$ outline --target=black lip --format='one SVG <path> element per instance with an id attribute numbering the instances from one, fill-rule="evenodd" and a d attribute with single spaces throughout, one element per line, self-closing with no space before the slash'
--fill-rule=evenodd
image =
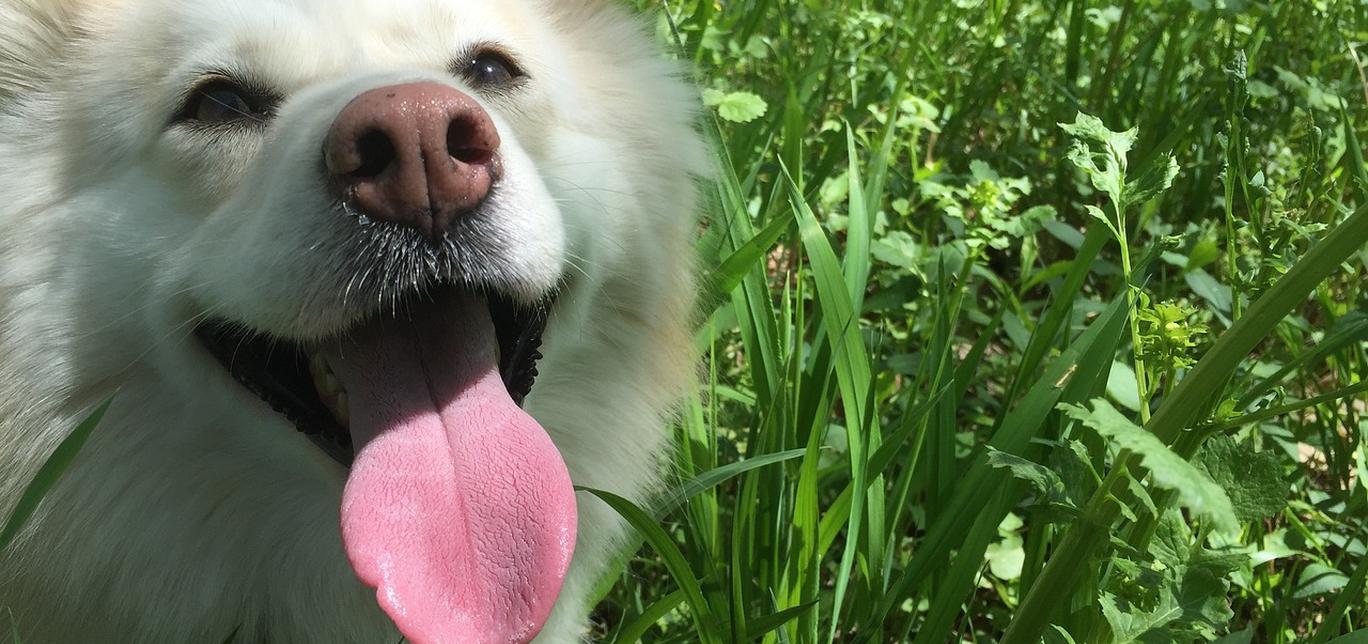
<path id="1" fill-rule="evenodd" d="M 306 435 L 329 456 L 348 468 L 354 459 L 354 448 L 348 428 L 341 426 L 316 392 L 309 369 L 309 347 L 301 343 L 260 332 L 227 320 L 213 319 L 197 326 L 196 334 L 205 348 L 220 362 L 236 381 L 294 424 L 298 431 Z M 538 377 L 537 363 L 541 358 L 540 348 L 551 303 L 550 298 L 535 306 L 521 305 L 497 294 L 485 294 L 500 351 L 500 374 L 512 400 L 521 407 Z"/>

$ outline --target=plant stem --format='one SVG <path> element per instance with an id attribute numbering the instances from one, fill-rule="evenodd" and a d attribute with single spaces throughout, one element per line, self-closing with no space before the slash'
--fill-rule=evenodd
<path id="1" fill-rule="evenodd" d="M 1291 413 L 1322 404 L 1342 400 L 1360 393 L 1368 392 L 1368 381 L 1364 381 L 1342 389 L 1282 406 L 1271 408 L 1248 414 L 1207 427 L 1214 433 L 1222 433 L 1246 425 L 1272 419 Z"/>
<path id="2" fill-rule="evenodd" d="M 1142 344 L 1139 326 L 1139 301 L 1140 289 L 1133 284 L 1133 272 L 1127 232 L 1124 215 L 1124 205 L 1120 203 L 1113 203 L 1117 217 L 1117 237 L 1120 247 L 1123 277 L 1125 284 L 1129 312 L 1128 321 L 1132 343 L 1134 368 L 1139 404 L 1141 425 L 1147 423 L 1150 415 L 1149 408 L 1150 393 L 1147 373 L 1142 351 Z"/>

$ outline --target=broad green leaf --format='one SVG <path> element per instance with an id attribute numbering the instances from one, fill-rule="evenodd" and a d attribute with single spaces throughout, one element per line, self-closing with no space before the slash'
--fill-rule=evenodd
<path id="1" fill-rule="evenodd" d="M 1113 361 L 1106 389 L 1107 394 L 1116 402 L 1129 410 L 1138 412 L 1140 408 L 1140 401 L 1136 383 L 1135 374 L 1131 366 L 1119 361 Z"/>
<path id="2" fill-rule="evenodd" d="M 1296 589 L 1293 595 L 1294 599 L 1306 599 L 1335 592 L 1344 588 L 1347 584 L 1349 577 L 1337 569 L 1319 563 L 1313 562 L 1303 569 L 1296 583 Z"/>
<path id="3" fill-rule="evenodd" d="M 1206 588 L 1200 588 L 1177 594 L 1171 588 L 1165 587 L 1158 590 L 1159 598 L 1157 604 L 1151 607 L 1141 607 L 1109 593 L 1105 593 L 1098 599 L 1103 615 L 1111 628 L 1113 636 L 1109 641 L 1113 644 L 1176 642 L 1190 642 L 1200 640 L 1190 626 L 1195 614 L 1208 614 L 1210 606 L 1224 606 L 1224 596 L 1206 594 Z M 1211 623 L 1204 619 L 1208 628 L 1223 624 L 1219 622 Z"/>
<path id="4" fill-rule="evenodd" d="M 1086 238 L 1085 234 L 1073 226 L 1057 220 L 1048 220 L 1042 223 L 1042 228 L 1051 235 L 1071 248 L 1078 250 L 1084 243 Z"/>
<path id="5" fill-rule="evenodd" d="M 1206 271 L 1201 269 L 1197 269 L 1184 274 L 1183 278 L 1191 290 L 1218 310 L 1224 313 L 1228 313 L 1232 310 L 1233 296 L 1230 287 L 1222 284 Z"/>
<path id="6" fill-rule="evenodd" d="M 1086 211 L 1095 219 L 1104 224 L 1108 230 L 1110 230 L 1114 238 L 1120 239 L 1121 233 L 1113 217 L 1109 215 L 1099 207 L 1090 204 L 1085 206 Z"/>
<path id="7" fill-rule="evenodd" d="M 1103 616 L 1111 630 L 1112 636 L 1106 641 L 1112 644 L 1122 644 L 1140 641 L 1140 638 L 1154 631 L 1160 631 L 1157 635 L 1163 636 L 1163 627 L 1181 615 L 1181 610 L 1172 598 L 1171 594 L 1165 595 L 1163 603 L 1149 610 L 1134 606 L 1122 599 L 1110 593 L 1105 593 L 1097 599 Z"/>
<path id="8" fill-rule="evenodd" d="M 1059 123 L 1060 127 L 1074 139 L 1068 158 L 1072 163 L 1086 174 L 1095 188 L 1107 194 L 1120 211 L 1127 205 L 1124 197 L 1128 154 L 1138 137 L 1138 129 L 1133 128 L 1122 132 L 1113 132 L 1097 117 L 1079 112 L 1073 124 Z"/>
<path id="9" fill-rule="evenodd" d="M 1218 629 L 1226 627 L 1233 617 L 1226 596 L 1230 586 L 1225 577 L 1248 561 L 1242 552 L 1213 552 L 1194 542 L 1194 536 L 1179 512 L 1170 510 L 1159 523 L 1156 538 L 1149 548 L 1153 561 L 1131 561 L 1118 557 L 1111 560 L 1124 579 L 1114 579 L 1110 589 L 1099 600 L 1103 615 L 1111 629 L 1114 643 L 1133 642 L 1187 642 L 1204 641 Z"/>
<path id="10" fill-rule="evenodd" d="M 1044 222 L 1054 219 L 1057 215 L 1055 208 L 1047 205 L 1042 205 L 1030 208 L 1018 215 L 1005 217 L 999 221 L 993 222 L 993 228 L 1014 238 L 1019 238 L 1033 235 L 1043 229 Z"/>
<path id="11" fill-rule="evenodd" d="M 1125 450 L 1136 453 L 1148 470 L 1155 485 L 1176 492 L 1180 504 L 1212 523 L 1213 528 L 1223 532 L 1235 532 L 1239 525 L 1230 500 L 1225 491 L 1194 465 L 1180 457 L 1154 435 L 1137 426 L 1103 399 L 1095 399 L 1091 411 L 1081 406 L 1062 404 L 1059 408 L 1070 417 L 1093 429 Z"/>
<path id="12" fill-rule="evenodd" d="M 1277 453 L 1270 451 L 1257 452 L 1227 436 L 1221 435 L 1208 440 L 1199 454 L 1197 463 L 1215 483 L 1227 491 L 1236 515 L 1242 522 L 1256 521 L 1274 516 L 1287 506 L 1290 489 L 1283 477 L 1282 460 Z"/>
<path id="13" fill-rule="evenodd" d="M 1067 498 L 1064 483 L 1057 473 L 1045 466 L 1013 454 L 987 446 L 987 464 L 991 467 L 1008 470 L 1014 477 L 1026 482 L 1047 500 L 1059 500 Z"/>
<path id="14" fill-rule="evenodd" d="M 826 179 L 822 183 L 818 196 L 821 205 L 825 208 L 830 208 L 838 202 L 848 198 L 851 190 L 851 178 L 849 173 L 843 173 Z"/>
<path id="15" fill-rule="evenodd" d="M 724 92 L 713 89 L 703 91 L 704 104 L 717 109 L 719 116 L 728 121 L 736 123 L 746 123 L 754 120 L 764 115 L 768 108 L 766 101 L 756 94 L 744 91 Z"/>
<path id="16" fill-rule="evenodd" d="M 871 253 L 874 258 L 889 265 L 910 271 L 917 272 L 921 264 L 925 259 L 925 250 L 915 239 L 912 235 L 904 231 L 897 230 L 873 241 L 871 248 Z"/>
<path id="17" fill-rule="evenodd" d="M 1196 243 L 1188 255 L 1184 267 L 1184 271 L 1190 271 L 1205 267 L 1221 257 L 1221 249 L 1213 239 L 1204 238 Z"/>
<path id="18" fill-rule="evenodd" d="M 985 551 L 985 559 L 993 576 L 999 579 L 1007 581 L 1014 581 L 1021 577 L 1025 556 L 1022 539 L 1016 535 L 1008 535 L 1001 540 L 990 544 Z"/>
<path id="19" fill-rule="evenodd" d="M 1101 478 L 1095 470 L 1090 460 L 1091 456 L 1081 441 L 1069 440 L 1062 445 L 1051 450 L 1049 454 L 1049 466 L 1061 479 L 1065 487 L 1066 497 L 1077 503 L 1083 502 L 1091 496 L 1101 482 Z"/>
<path id="20" fill-rule="evenodd" d="M 1168 190 L 1179 171 L 1179 167 L 1175 159 L 1169 155 L 1162 155 L 1150 165 L 1144 169 L 1136 176 L 1129 178 L 1127 183 L 1125 196 L 1127 205 L 1140 205 Z"/>

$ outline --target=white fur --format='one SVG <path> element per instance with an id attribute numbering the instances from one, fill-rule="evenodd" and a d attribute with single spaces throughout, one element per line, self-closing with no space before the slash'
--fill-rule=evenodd
<path id="1" fill-rule="evenodd" d="M 352 299 L 322 231 L 330 225 L 316 158 L 324 134 L 341 106 L 365 89 L 419 78 L 464 86 L 445 71 L 455 53 L 475 42 L 496 41 L 510 50 L 532 79 L 523 93 L 481 99 L 500 130 L 507 173 L 482 243 L 501 288 L 526 295 L 565 281 L 547 336 L 540 377 L 527 406 L 559 446 L 575 482 L 641 499 L 654 485 L 667 442 L 665 415 L 690 372 L 691 250 L 696 175 L 704 165 L 704 150 L 690 124 L 694 95 L 652 48 L 639 21 L 603 0 L 0 0 L 0 517 L 8 517 L 20 493 L 53 448 L 96 403 L 119 391 L 107 418 L 15 545 L 0 555 L 0 628 L 10 612 L 24 642 L 221 642 L 236 630 L 242 642 L 395 642 L 398 635 L 349 568 L 341 551 L 337 512 L 345 473 L 273 411 L 233 382 L 188 333 L 201 315 L 221 315 L 295 337 L 320 337 L 352 323 L 373 304 Z M 265 133 L 211 142 L 168 127 L 177 94 L 208 66 L 241 70 L 268 81 L 289 97 Z M 624 527 L 609 508 L 581 493 L 579 545 L 560 600 L 540 642 L 577 641 L 591 592 Z"/>

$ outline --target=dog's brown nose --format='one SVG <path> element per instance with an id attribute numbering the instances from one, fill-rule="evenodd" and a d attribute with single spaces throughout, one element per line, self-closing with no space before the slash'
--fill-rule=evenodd
<path id="1" fill-rule="evenodd" d="M 340 112 L 328 135 L 324 147 L 325 165 L 342 199 L 365 215 L 384 221 L 413 227 L 429 237 L 439 237 L 455 218 L 472 210 L 488 195 L 496 173 L 495 158 L 501 140 L 488 114 L 474 99 L 456 89 L 436 83 L 416 83 L 376 88 L 357 97 Z"/>

